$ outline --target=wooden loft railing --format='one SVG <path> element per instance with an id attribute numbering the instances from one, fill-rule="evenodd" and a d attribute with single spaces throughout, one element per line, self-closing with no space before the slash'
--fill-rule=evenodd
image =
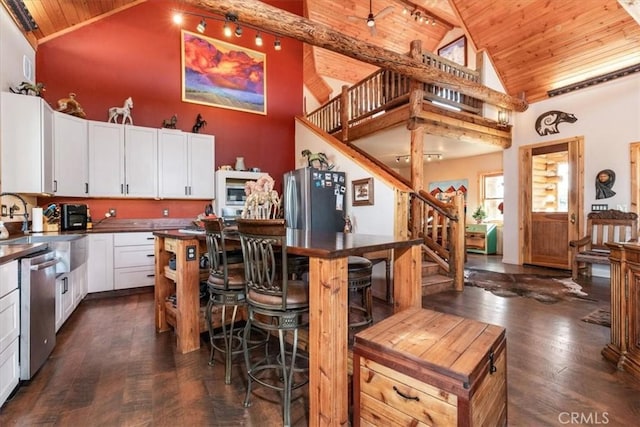
<path id="1" fill-rule="evenodd" d="M 379 113 L 409 102 L 411 79 L 397 72 L 385 69 L 380 69 L 360 82 L 350 87 L 344 87 L 341 95 L 333 98 L 319 108 L 307 115 L 309 121 L 326 132 L 332 134 L 342 130 L 344 135 L 343 123 L 347 123 L 347 128 L 358 125 L 370 119 Z M 482 101 L 436 84 L 429 84 L 423 83 L 424 99 L 438 102 L 452 106 L 473 114 L 480 114 L 482 107 Z M 479 72 L 467 68 L 433 54 L 427 52 L 422 54 L 423 62 L 444 72 L 470 81 L 479 82 L 480 78 Z"/>

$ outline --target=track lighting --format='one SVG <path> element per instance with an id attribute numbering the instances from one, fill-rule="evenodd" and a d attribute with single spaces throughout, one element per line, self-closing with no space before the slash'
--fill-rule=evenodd
<path id="1" fill-rule="evenodd" d="M 204 33 L 204 32 L 206 28 L 206 22 L 204 18 L 203 18 L 197 26 L 196 28 L 199 33 Z"/>
<path id="2" fill-rule="evenodd" d="M 442 160 L 444 156 L 440 153 L 425 153 L 423 156 L 426 161 L 429 162 L 433 160 Z M 411 155 L 406 155 L 402 156 L 397 156 L 395 160 L 397 164 L 398 163 L 402 162 L 406 163 L 409 163 L 411 159 Z"/>
<path id="3" fill-rule="evenodd" d="M 175 24 L 182 24 L 184 21 L 183 15 L 192 15 L 199 18 L 199 22 L 196 28 L 197 32 L 204 34 L 207 28 L 207 22 L 216 21 L 223 22 L 222 27 L 222 31 L 225 37 L 230 38 L 233 34 L 237 37 L 242 37 L 245 27 L 247 27 L 256 31 L 255 40 L 256 46 L 261 47 L 264 45 L 263 30 L 240 22 L 237 15 L 231 12 L 226 14 L 223 18 L 212 15 L 204 15 L 200 13 L 181 11 L 174 11 L 173 20 Z M 275 35 L 275 40 L 273 45 L 275 51 L 280 51 L 282 47 L 281 41 L 279 36 Z M 231 26 L 235 25 L 235 29 Z"/>

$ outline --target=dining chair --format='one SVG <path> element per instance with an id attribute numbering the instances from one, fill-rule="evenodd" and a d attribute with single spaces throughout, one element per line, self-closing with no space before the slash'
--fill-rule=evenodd
<path id="1" fill-rule="evenodd" d="M 262 343 L 266 344 L 266 334 L 251 334 L 244 330 L 244 325 L 237 326 L 238 317 L 245 317 L 246 304 L 244 262 L 241 249 L 231 250 L 227 246 L 227 232 L 222 218 L 204 218 L 204 223 L 210 272 L 207 281 L 209 296 L 206 312 L 206 319 L 208 327 L 211 349 L 209 365 L 213 366 L 214 362 L 215 350 L 224 354 L 225 364 L 225 384 L 231 384 L 232 356 L 243 353 L 243 343 L 246 339 L 250 348 L 254 348 Z M 217 308 L 221 315 L 219 319 L 214 319 L 214 312 Z M 231 308 L 231 315 L 227 313 Z"/>
<path id="2" fill-rule="evenodd" d="M 260 355 L 252 360 L 248 345 L 244 344 L 244 354 L 247 371 L 247 389 L 244 403 L 245 407 L 250 406 L 253 382 L 282 393 L 282 419 L 285 426 L 291 426 L 290 414 L 292 395 L 292 391 L 308 383 L 308 356 L 298 353 L 298 333 L 301 328 L 307 327 L 309 306 L 308 284 L 301 280 L 294 280 L 289 277 L 287 257 L 286 232 L 286 221 L 282 219 L 238 219 L 237 224 L 244 258 L 248 317 L 245 328 L 257 327 L 278 336 L 278 351 L 274 354 L 270 354 L 267 348 L 264 355 Z M 287 343 L 287 333 L 290 337 L 290 344 Z"/>

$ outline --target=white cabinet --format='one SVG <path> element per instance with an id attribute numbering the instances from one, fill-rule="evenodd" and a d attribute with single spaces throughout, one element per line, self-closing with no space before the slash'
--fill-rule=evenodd
<path id="1" fill-rule="evenodd" d="M 85 263 L 69 273 L 59 276 L 56 280 L 56 322 L 55 329 L 56 333 L 77 307 L 87 293 L 85 292 L 87 281 L 87 264 Z"/>
<path id="2" fill-rule="evenodd" d="M 0 265 L 0 407 L 4 403 L 10 394 L 19 382 L 19 344 L 20 322 L 20 302 L 18 284 L 18 261 L 11 261 L 11 262 Z"/>
<path id="3" fill-rule="evenodd" d="M 158 152 L 157 129 L 126 125 L 101 122 L 89 121 L 89 195 L 95 197 L 127 197 L 156 198 L 158 193 Z"/>
<path id="4" fill-rule="evenodd" d="M 88 129 L 87 120 L 54 111 L 54 189 L 55 195 L 64 196 L 86 197 L 88 193 Z"/>
<path id="5" fill-rule="evenodd" d="M 54 194 L 53 109 L 40 97 L 31 96 L 2 92 L 0 96 L 0 164 L 2 191 L 6 192 L 27 193 L 45 193 Z"/>
<path id="6" fill-rule="evenodd" d="M 92 234 L 88 235 L 89 241 L 88 260 L 87 264 L 88 268 L 88 293 L 99 292 L 114 290 L 113 268 L 113 233 L 100 233 L 98 234 Z"/>
<path id="7" fill-rule="evenodd" d="M 159 138 L 160 197 L 171 198 L 212 199 L 214 195 L 213 178 L 215 161 L 214 156 L 215 139 L 212 135 L 184 133 L 180 131 L 167 129 L 160 129 Z"/>
<path id="8" fill-rule="evenodd" d="M 155 282 L 155 269 L 154 238 L 152 232 L 133 232 L 131 233 L 118 233 L 114 234 L 113 244 L 114 249 L 113 254 L 113 263 L 114 289 L 124 289 L 148 286 L 153 286 Z"/>

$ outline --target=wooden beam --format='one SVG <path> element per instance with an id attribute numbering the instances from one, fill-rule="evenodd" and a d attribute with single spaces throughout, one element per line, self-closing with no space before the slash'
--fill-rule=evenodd
<path id="1" fill-rule="evenodd" d="M 434 84 L 460 92 L 499 107 L 520 112 L 524 111 L 529 107 L 525 101 L 491 89 L 480 84 L 451 75 L 401 54 L 381 48 L 335 31 L 329 27 L 255 0 L 184 0 L 184 3 L 190 4 L 216 14 L 225 15 L 232 12 L 237 16 L 240 23 L 244 23 L 284 37 L 289 37 L 316 46 L 330 50 L 372 65 L 395 71 L 422 82 Z"/>

